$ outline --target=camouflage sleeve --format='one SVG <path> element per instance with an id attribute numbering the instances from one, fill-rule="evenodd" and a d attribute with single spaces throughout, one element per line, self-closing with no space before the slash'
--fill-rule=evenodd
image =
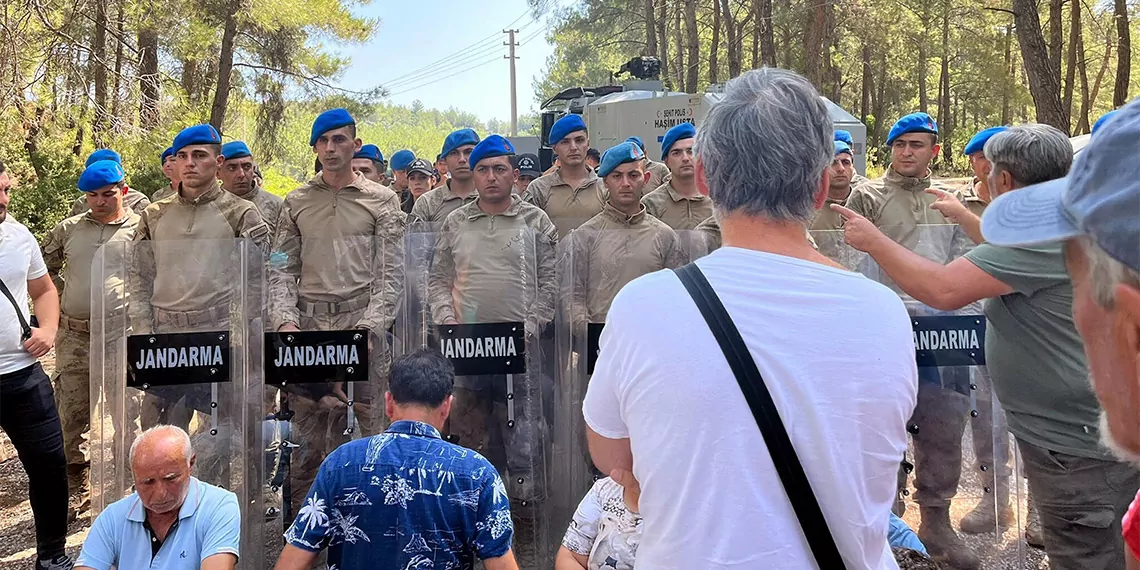
<path id="1" fill-rule="evenodd" d="M 536 333 L 553 320 L 555 309 L 555 301 L 558 289 L 556 266 L 556 254 L 555 250 L 558 240 L 558 234 L 557 229 L 547 216 L 543 213 L 535 233 L 535 247 L 537 295 L 530 320 L 534 321 L 530 326 L 538 326 L 532 330 Z"/>
<path id="2" fill-rule="evenodd" d="M 845 204 L 845 207 L 861 215 L 869 220 L 873 223 L 876 223 L 877 216 L 874 211 L 874 201 L 870 195 L 858 189 L 853 189 Z"/>
<path id="3" fill-rule="evenodd" d="M 140 219 L 131 246 L 127 248 L 124 261 L 127 270 L 128 320 L 133 334 L 148 334 L 153 331 L 153 311 L 151 303 L 156 269 L 153 248 L 155 242 L 151 239 L 150 230 L 152 211 L 148 210 Z"/>
<path id="4" fill-rule="evenodd" d="M 301 237 L 292 215 L 290 204 L 287 199 L 283 204 L 277 224 L 277 228 L 268 262 L 269 294 L 269 317 L 270 331 L 276 331 L 283 325 L 288 323 L 299 327 L 300 321 L 300 313 L 297 307 L 298 297 L 298 280 L 300 272 Z"/>
<path id="5" fill-rule="evenodd" d="M 522 196 L 522 199 L 544 210 L 545 209 L 548 197 L 541 187 L 542 186 L 535 183 L 537 181 L 532 181 L 527 187 Z"/>
<path id="6" fill-rule="evenodd" d="M 143 195 L 131 208 L 135 213 L 140 214 L 153 202 L 147 197 Z"/>
<path id="7" fill-rule="evenodd" d="M 81 195 L 80 197 L 76 199 L 73 203 L 72 208 L 68 216 L 73 216 L 78 215 L 83 213 L 89 209 L 87 204 L 85 195 Z"/>
<path id="8" fill-rule="evenodd" d="M 370 290 L 370 302 L 356 327 L 369 329 L 378 336 L 382 336 L 392 325 L 404 291 L 404 238 L 407 216 L 399 207 L 399 201 L 392 204 L 386 204 L 377 217 L 374 236 L 373 279 Z"/>
<path id="9" fill-rule="evenodd" d="M 565 292 L 562 298 L 569 306 L 564 309 L 569 316 L 574 335 L 586 335 L 588 320 L 588 307 L 587 302 L 589 290 L 589 255 L 593 233 L 587 230 L 580 229 L 571 232 L 564 241 L 568 242 L 567 254 L 570 261 L 571 275 L 569 280 L 571 291 Z"/>
<path id="10" fill-rule="evenodd" d="M 41 247 L 41 251 L 50 277 L 58 292 L 62 295 L 64 284 L 62 273 L 64 265 L 64 246 L 66 239 L 64 224 L 60 221 L 49 233 Z"/>
<path id="11" fill-rule="evenodd" d="M 662 261 L 664 268 L 669 269 L 674 269 L 680 267 L 688 262 L 687 256 L 681 245 L 680 239 L 674 231 L 670 229 L 660 233 L 658 237 L 657 243 L 659 250 L 659 257 Z"/>
<path id="12" fill-rule="evenodd" d="M 654 192 L 646 193 L 641 200 L 641 204 L 646 208 L 646 213 L 654 217 L 660 218 L 661 212 L 655 199 Z"/>
<path id="13" fill-rule="evenodd" d="M 455 277 L 454 250 L 456 234 L 450 225 L 445 221 L 439 231 L 435 253 L 428 278 L 428 293 L 427 300 L 430 310 L 432 322 L 436 324 L 442 324 L 448 319 L 457 319 L 452 299 L 452 293 Z"/>
<path id="14" fill-rule="evenodd" d="M 410 223 L 430 221 L 431 215 L 429 202 L 431 198 L 428 198 L 428 194 L 425 194 L 415 201 L 412 208 L 409 221 Z"/>
<path id="15" fill-rule="evenodd" d="M 238 234 L 240 237 L 250 239 L 257 248 L 261 251 L 263 255 L 267 255 L 270 251 L 272 238 L 269 231 L 269 226 L 264 221 L 260 212 L 256 206 L 252 206 L 243 214 L 239 222 L 239 229 Z"/>

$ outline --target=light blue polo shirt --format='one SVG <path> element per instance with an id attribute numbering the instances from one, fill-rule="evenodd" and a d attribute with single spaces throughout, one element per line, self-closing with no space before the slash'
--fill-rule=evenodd
<path id="1" fill-rule="evenodd" d="M 150 568 L 168 570 L 199 570 L 203 560 L 216 554 L 229 553 L 237 556 L 239 552 L 240 530 L 239 505 L 235 494 L 191 477 L 190 487 L 185 501 L 180 510 L 178 523 L 167 536 L 158 553 L 152 558 L 151 536 L 144 526 L 145 510 L 136 492 L 112 504 L 95 519 L 76 563 L 76 567 L 89 567 L 95 570 L 109 570 L 113 567 L 123 570 L 145 569 Z"/>

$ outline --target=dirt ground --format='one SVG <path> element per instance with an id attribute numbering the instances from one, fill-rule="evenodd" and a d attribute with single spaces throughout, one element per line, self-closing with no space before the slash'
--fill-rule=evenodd
<path id="1" fill-rule="evenodd" d="M 33 567 L 35 556 L 35 538 L 32 514 L 27 497 L 27 478 L 17 457 L 6 437 L 0 431 L 0 570 L 25 570 Z M 1028 546 L 1024 541 L 1020 531 L 1026 519 L 1025 488 L 1023 483 L 1018 494 L 1018 522 L 1002 535 L 962 535 L 967 544 L 982 556 L 984 570 L 1044 570 L 1048 568 L 1047 558 L 1042 551 Z M 988 496 L 982 490 L 979 475 L 967 466 L 973 465 L 973 457 L 963 457 L 963 474 L 958 496 L 952 503 L 951 514 L 955 524 L 981 500 Z M 77 556 L 90 524 L 90 518 L 82 518 L 70 523 L 67 544 L 68 552 L 73 558 Z M 266 525 L 266 568 L 270 567 L 281 547 L 280 538 L 281 523 L 279 518 Z M 909 504 L 903 519 L 917 530 L 920 521 L 917 505 Z M 54 371 L 54 354 L 50 354 L 42 362 L 49 375 Z M 970 455 L 973 448 L 968 439 L 962 443 L 966 454 Z M 969 429 L 965 438 L 971 437 Z"/>

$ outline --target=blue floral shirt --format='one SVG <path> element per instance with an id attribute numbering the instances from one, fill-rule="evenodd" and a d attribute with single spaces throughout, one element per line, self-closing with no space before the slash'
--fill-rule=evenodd
<path id="1" fill-rule="evenodd" d="M 442 440 L 438 431 L 426 423 L 398 420 L 382 434 L 344 444 L 326 458 L 298 516 L 285 535 L 286 543 L 314 553 L 327 547 L 329 570 L 373 569 L 378 570 L 468 569 L 476 560 L 503 556 L 511 547 L 513 528 L 506 489 L 494 467 L 481 454 Z"/>

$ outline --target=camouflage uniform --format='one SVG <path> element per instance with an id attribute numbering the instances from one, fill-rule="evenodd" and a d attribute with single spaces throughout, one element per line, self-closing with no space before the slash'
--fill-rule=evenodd
<path id="1" fill-rule="evenodd" d="M 841 229 L 843 221 L 842 216 L 830 208 L 832 204 L 843 206 L 847 200 L 838 200 L 828 197 L 825 202 L 822 208 L 818 210 L 810 227 L 810 231 L 833 231 Z"/>
<path id="2" fill-rule="evenodd" d="M 338 330 L 363 329 L 370 332 L 369 382 L 344 388 L 346 394 L 351 390 L 360 429 L 349 432 L 347 408 L 321 404 L 321 398 L 332 394 L 332 384 L 306 384 L 287 387 L 287 400 L 293 413 L 293 442 L 299 444 L 290 467 L 292 507 L 297 512 L 325 456 L 353 436 L 377 434 L 386 427 L 383 405 L 390 355 L 388 336 L 403 289 L 402 242 L 406 220 L 396 193 L 359 175 L 352 183 L 338 191 L 328 187 L 320 173 L 309 182 L 289 193 L 284 200 L 269 265 L 270 293 L 269 330 L 278 330 L 283 324 L 293 324 L 302 330 Z"/>
<path id="3" fill-rule="evenodd" d="M 675 230 L 690 230 L 695 228 L 704 220 L 712 216 L 712 201 L 702 193 L 692 197 L 683 196 L 669 183 L 659 186 L 644 196 L 641 201 L 649 214 L 659 219 Z"/>
<path id="4" fill-rule="evenodd" d="M 86 471 L 90 460 L 88 444 L 90 425 L 90 331 L 92 288 L 92 264 L 97 250 L 106 243 L 130 241 L 140 220 L 139 215 L 127 209 L 120 218 L 104 225 L 86 213 L 70 217 L 55 226 L 42 245 L 43 256 L 50 276 L 61 293 L 61 316 L 56 338 L 56 377 L 54 381 L 57 406 L 59 410 L 71 490 L 87 491 Z M 119 297 L 123 283 L 117 279 L 100 285 L 105 295 Z M 112 298 L 106 305 L 113 316 L 116 307 L 121 308 L 121 298 Z"/>
<path id="5" fill-rule="evenodd" d="M 571 231 L 601 212 L 606 201 L 607 194 L 602 181 L 592 169 L 578 188 L 572 188 L 563 180 L 560 169 L 532 181 L 521 198 L 545 211 L 557 229 L 560 236 L 566 236 Z"/>
<path id="6" fill-rule="evenodd" d="M 250 190 L 243 194 L 229 191 L 232 195 L 253 203 L 258 209 L 269 230 L 270 241 L 275 234 L 276 227 L 281 210 L 283 202 L 282 198 L 269 192 L 259 186 L 253 185 Z"/>
<path id="7" fill-rule="evenodd" d="M 705 251 L 699 253 L 710 253 L 722 247 L 722 243 L 721 228 L 718 221 L 713 215 L 698 224 L 694 231 L 699 235 L 704 238 Z M 810 245 L 818 251 L 820 248 L 809 231 L 806 236 Z"/>
<path id="8" fill-rule="evenodd" d="M 525 322 L 527 342 L 528 373 L 506 377 L 499 375 L 457 377 L 450 426 L 457 443 L 483 453 L 504 476 L 512 499 L 534 502 L 544 497 L 544 442 L 548 441 L 547 426 L 541 415 L 543 393 L 548 387 L 539 365 L 543 356 L 538 340 L 540 333 L 553 318 L 557 285 L 554 249 L 559 233 L 545 212 L 515 196 L 509 209 L 495 216 L 482 212 L 477 199 L 450 214 L 440 230 L 436 255 L 429 277 L 428 300 L 433 322 L 439 325 L 452 318 L 461 323 Z M 512 393 L 514 417 L 508 417 L 508 393 Z"/>
<path id="9" fill-rule="evenodd" d="M 160 201 L 175 195 L 177 194 L 177 188 L 170 184 L 162 187 L 154 193 L 151 199 L 152 203 Z"/>
<path id="10" fill-rule="evenodd" d="M 128 209 L 139 215 L 151 204 L 150 199 L 144 194 L 133 189 L 129 189 L 123 200 L 124 208 Z M 76 216 L 88 212 L 90 209 L 85 195 L 81 195 L 73 203 L 70 216 Z"/>
<path id="11" fill-rule="evenodd" d="M 671 173 L 665 163 L 647 160 L 646 171 L 650 172 L 651 176 L 645 187 L 653 189 L 659 188 L 663 184 L 669 181 Z"/>
<path id="12" fill-rule="evenodd" d="M 989 202 L 982 198 L 981 187 L 985 185 L 985 181 L 974 178 L 971 183 L 964 188 L 960 190 L 961 199 L 970 211 L 979 217 L 981 217 Z"/>
<path id="13" fill-rule="evenodd" d="M 459 197 L 450 190 L 450 179 L 446 184 L 425 193 L 416 200 L 412 207 L 410 216 L 413 221 L 434 227 L 438 227 L 448 216 L 452 212 L 461 207 L 474 201 L 478 193 L 474 191 L 466 197 Z"/>

